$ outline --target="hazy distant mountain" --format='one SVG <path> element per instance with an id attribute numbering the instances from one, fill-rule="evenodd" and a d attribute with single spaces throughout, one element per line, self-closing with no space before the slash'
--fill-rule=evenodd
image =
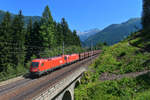
<path id="1" fill-rule="evenodd" d="M 39 16 L 24 16 L 24 21 L 26 26 L 27 24 L 28 23 L 30 18 L 32 18 L 32 20 L 33 22 L 38 21 L 40 21 L 41 17 Z M 0 23 L 2 21 L 3 17 L 4 17 L 6 12 L 5 12 L 1 10 L 0 11 Z M 14 18 L 15 16 L 16 15 L 11 13 L 11 18 Z"/>
<path id="2" fill-rule="evenodd" d="M 141 19 L 139 18 L 133 18 L 129 20 L 120 24 L 113 24 L 107 27 L 101 31 L 92 36 L 91 36 L 86 40 L 84 41 L 84 45 L 86 46 L 90 46 L 91 42 L 92 42 L 93 45 L 95 45 L 99 42 L 106 42 L 110 45 L 114 44 L 120 41 L 126 37 L 132 33 L 130 32 L 134 32 L 142 28 L 141 21 Z"/>
<path id="3" fill-rule="evenodd" d="M 88 37 L 93 35 L 99 32 L 100 32 L 100 30 L 96 28 L 94 29 L 88 30 L 83 32 L 77 31 L 77 35 L 79 36 L 81 41 L 85 41 Z"/>

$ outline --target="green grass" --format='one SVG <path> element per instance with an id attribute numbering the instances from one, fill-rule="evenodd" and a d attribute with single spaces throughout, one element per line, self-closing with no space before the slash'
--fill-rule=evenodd
<path id="1" fill-rule="evenodd" d="M 104 50 L 101 55 L 100 54 L 98 61 L 97 59 L 93 65 L 94 69 L 100 74 L 104 72 L 115 73 L 116 73 L 117 70 L 117 74 L 122 74 L 132 72 L 143 71 L 141 70 L 149 69 L 150 65 L 146 63 L 148 62 L 150 57 L 150 53 L 142 53 L 139 51 L 140 49 L 136 47 L 129 45 L 129 43 L 127 42 L 121 42 L 123 43 L 119 43 L 113 46 L 104 48 L 103 50 Z"/>
<path id="2" fill-rule="evenodd" d="M 75 91 L 75 99 L 78 100 L 140 100 L 142 94 L 142 96 L 143 100 L 146 100 L 150 95 L 147 93 L 150 93 L 150 82 L 149 77 L 150 79 L 150 73 L 148 73 L 141 76 L 134 78 L 124 78 L 120 80 L 107 81 L 103 82 L 98 81 L 94 82 L 90 82 L 87 84 L 80 85 Z"/>
<path id="3" fill-rule="evenodd" d="M 133 100 L 149 100 L 150 96 L 150 90 L 148 90 L 146 91 L 141 93 L 137 93 Z"/>
<path id="4" fill-rule="evenodd" d="M 139 72 L 145 70 L 149 70 L 150 68 L 150 34 L 149 36 L 150 31 L 141 31 L 133 34 L 123 41 L 119 43 L 109 47 L 104 47 L 102 52 L 98 58 L 90 67 L 91 71 L 88 71 L 84 76 L 81 82 L 82 83 L 79 88 L 78 87 L 75 91 L 75 96 L 76 100 L 149 100 L 150 96 L 150 74 L 148 73 L 135 78 L 124 78 L 120 80 L 107 81 L 101 82 L 99 79 L 100 75 L 105 72 L 109 73 L 120 74 L 124 74 L 134 72 Z"/>

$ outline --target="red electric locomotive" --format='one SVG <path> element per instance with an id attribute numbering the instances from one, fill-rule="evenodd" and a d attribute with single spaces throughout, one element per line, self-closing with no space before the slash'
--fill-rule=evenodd
<path id="1" fill-rule="evenodd" d="M 57 68 L 59 68 L 67 64 L 75 62 L 79 60 L 79 55 L 77 54 L 73 54 L 71 55 L 64 55 L 56 57 L 44 59 L 36 59 L 32 60 L 31 66 L 30 69 L 31 74 L 37 75 L 39 76 L 46 72 L 52 71 L 53 70 Z"/>

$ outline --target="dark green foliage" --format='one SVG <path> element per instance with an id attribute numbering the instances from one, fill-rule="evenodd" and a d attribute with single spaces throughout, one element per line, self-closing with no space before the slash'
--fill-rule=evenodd
<path id="1" fill-rule="evenodd" d="M 104 42 L 104 45 L 107 46 L 107 42 Z"/>
<path id="2" fill-rule="evenodd" d="M 26 54 L 26 58 L 25 62 L 29 60 L 30 60 L 30 58 L 32 55 L 32 48 L 30 47 L 32 44 L 33 39 L 32 41 L 33 37 L 32 38 L 33 33 L 33 29 L 32 24 L 33 26 L 32 20 L 31 18 L 27 26 L 27 29 L 25 37 L 25 42 L 26 52 L 27 50 Z"/>
<path id="3" fill-rule="evenodd" d="M 40 33 L 40 23 L 35 21 L 32 25 L 32 19 L 30 19 L 27 29 L 26 38 L 26 44 L 25 42 L 26 50 L 26 58 L 25 62 L 32 60 L 30 59 L 34 54 L 36 57 L 40 57 L 39 53 L 45 49 L 40 47 L 42 47 L 42 37 Z"/>
<path id="4" fill-rule="evenodd" d="M 0 58 L 0 72 L 5 71 L 6 73 L 7 69 L 7 68 L 11 63 L 12 62 L 11 58 L 12 54 L 11 56 L 8 52 L 12 51 L 11 50 L 11 49 L 9 45 L 11 44 L 7 44 L 7 40 L 8 41 L 12 39 L 11 34 L 11 21 L 10 14 L 8 11 L 5 15 L 3 20 L 1 24 L 0 25 L 0 52 L 1 50 L 0 55 L 1 55 Z"/>
<path id="5" fill-rule="evenodd" d="M 23 18 L 22 11 L 20 11 L 18 15 L 16 15 L 12 23 L 11 30 L 12 28 L 12 38 L 13 42 L 11 42 L 17 45 L 13 45 L 12 48 L 13 56 L 12 58 L 16 68 L 19 64 L 24 64 L 24 54 L 25 56 L 24 50 L 25 46 L 24 48 L 25 38 L 25 31 Z"/>
<path id="6" fill-rule="evenodd" d="M 55 23 L 56 31 L 55 29 L 56 34 L 57 44 L 58 46 L 62 45 L 64 41 L 64 37 L 62 27 L 60 23 Z"/>
<path id="7" fill-rule="evenodd" d="M 142 24 L 144 29 L 150 28 L 150 1 L 148 0 L 143 0 L 143 9 L 142 20 Z"/>
<path id="8" fill-rule="evenodd" d="M 55 43 L 56 45 L 56 40 L 54 39 L 55 33 L 54 25 L 53 18 L 52 17 L 48 6 L 47 5 L 43 13 L 42 20 L 41 19 L 42 25 L 40 27 L 40 33 L 42 37 L 43 42 L 42 40 L 42 42 L 44 47 L 48 47 L 45 49 L 48 49 L 54 47 Z"/>
<path id="9" fill-rule="evenodd" d="M 43 13 L 42 17 L 43 23 L 53 23 L 53 20 L 50 10 L 48 6 L 46 6 Z"/>
<path id="10" fill-rule="evenodd" d="M 67 45 L 70 43 L 66 40 L 68 40 L 67 37 L 71 38 L 69 36 L 69 31 L 71 30 L 68 29 L 68 25 L 66 21 L 65 22 L 65 18 L 62 18 L 61 22 L 62 32 L 63 36 L 63 40 L 66 46 Z"/>
<path id="11" fill-rule="evenodd" d="M 55 35 L 55 39 L 57 40 L 55 40 L 58 46 L 60 46 L 64 43 L 66 47 L 69 46 L 73 45 L 80 46 L 81 46 L 80 40 L 78 36 L 77 35 L 75 30 L 72 32 L 69 28 L 68 24 L 65 19 L 66 18 L 62 18 L 61 23 L 55 23 L 54 21 L 54 25 L 56 28 L 56 30 L 55 30 L 57 34 Z"/>
<path id="12" fill-rule="evenodd" d="M 32 59 L 44 57 L 52 57 L 57 56 L 62 54 L 62 45 L 64 42 L 65 48 L 64 53 L 67 54 L 83 52 L 85 50 L 80 47 L 80 42 L 79 38 L 76 34 L 76 30 L 72 32 L 69 28 L 67 23 L 63 17 L 63 19 L 62 23 L 56 23 L 51 15 L 50 11 L 48 6 L 46 6 L 42 17 L 40 21 L 34 21 L 36 20 L 32 18 L 34 17 L 25 17 L 23 16 L 21 10 L 18 15 L 11 15 L 8 11 L 7 13 L 3 12 L 0 11 L 0 15 L 1 13 L 5 15 L 6 16 L 2 16 L 3 20 L 0 23 L 0 81 L 10 78 L 15 77 L 22 74 L 27 73 L 28 70 Z M 28 19 L 27 25 L 24 22 L 25 19 L 27 22 L 26 18 Z"/>
<path id="13" fill-rule="evenodd" d="M 72 45 L 76 45 L 81 46 L 80 39 L 78 35 L 77 34 L 76 30 L 74 30 L 72 34 L 73 34 L 72 38 L 73 37 L 72 41 Z"/>
<path id="14" fill-rule="evenodd" d="M 97 46 L 94 46 L 94 49 L 101 49 L 105 47 L 106 45 L 107 47 L 107 43 L 105 41 L 104 43 L 100 42 L 95 45 Z"/>
<path id="15" fill-rule="evenodd" d="M 32 41 L 30 45 L 31 51 L 32 51 L 32 55 L 34 55 L 38 57 L 40 57 L 39 54 L 40 52 L 44 50 L 44 48 L 42 48 L 42 37 L 40 33 L 40 23 L 39 22 L 35 22 L 33 25 L 33 32 L 34 33 L 30 34 L 30 37 Z"/>

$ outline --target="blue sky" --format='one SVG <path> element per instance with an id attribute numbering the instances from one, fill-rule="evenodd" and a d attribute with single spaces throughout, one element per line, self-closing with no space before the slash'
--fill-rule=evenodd
<path id="1" fill-rule="evenodd" d="M 69 25 L 72 30 L 75 29 L 79 31 L 83 31 L 88 30 L 93 28 L 97 28 L 102 29 L 111 24 L 120 23 L 126 21 L 131 18 L 140 17 L 142 12 L 142 0 L 1 0 L 0 3 L 0 10 L 8 11 L 13 13 L 17 14 L 20 9 L 22 10 L 24 15 L 28 16 L 32 16 L 36 15 L 37 16 L 41 16 L 44 8 L 47 5 L 49 5 L 52 14 L 54 18 L 57 22 L 61 20 L 62 17 L 65 17 Z"/>

